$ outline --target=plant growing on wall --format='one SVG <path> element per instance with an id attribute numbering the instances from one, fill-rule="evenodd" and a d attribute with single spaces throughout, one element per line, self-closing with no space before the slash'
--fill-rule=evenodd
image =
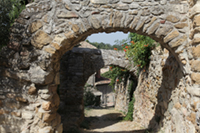
<path id="1" fill-rule="evenodd" d="M 127 80 L 130 76 L 130 74 L 128 70 L 120 68 L 121 67 L 113 66 L 114 65 L 110 66 L 110 70 L 107 72 L 101 75 L 103 77 L 110 78 L 111 80 L 110 86 L 111 85 L 113 87 L 115 86 L 113 85 L 117 82 L 118 83 L 122 82 L 126 82 Z"/>
<path id="2" fill-rule="evenodd" d="M 147 67 L 149 65 L 151 53 L 151 50 L 154 49 L 155 45 L 156 44 L 154 40 L 146 36 L 135 34 L 137 33 L 131 33 L 129 34 L 130 42 L 128 43 L 123 44 L 123 48 L 126 53 L 126 55 L 129 60 L 134 62 L 134 65 L 141 69 L 142 68 Z"/>
<path id="3" fill-rule="evenodd" d="M 0 17 L 1 15 L 0 20 L 0 49 L 4 46 L 7 45 L 9 39 L 10 29 L 14 22 L 14 21 L 19 15 L 24 8 L 25 10 L 25 4 L 23 0 L 0 0 Z"/>

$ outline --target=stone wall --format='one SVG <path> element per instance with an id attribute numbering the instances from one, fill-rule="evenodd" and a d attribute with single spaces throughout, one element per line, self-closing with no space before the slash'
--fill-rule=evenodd
<path id="1" fill-rule="evenodd" d="M 115 100 L 116 98 L 115 105 L 115 109 L 123 112 L 126 114 L 128 111 L 128 109 L 129 103 L 137 86 L 137 79 L 136 79 L 133 81 L 132 82 L 129 78 L 125 83 L 125 81 L 120 83 L 116 82 L 115 86 L 114 90 L 115 88 Z"/>
<path id="2" fill-rule="evenodd" d="M 200 6 L 199 1 L 193 0 L 104 0 L 35 0 L 34 2 L 27 5 L 25 10 L 23 10 L 19 17 L 14 23 L 11 31 L 9 44 L 0 51 L 0 76 L 1 80 L 0 84 L 1 94 L 1 114 L 5 117 L 9 118 L 9 120 L 0 119 L 1 126 L 2 130 L 6 130 L 6 125 L 11 125 L 16 118 L 9 112 L 16 111 L 18 108 L 11 109 L 5 105 L 6 101 L 10 100 L 17 104 L 21 101 L 21 109 L 18 110 L 22 112 L 20 119 L 22 126 L 10 126 L 10 130 L 20 130 L 24 132 L 28 132 L 35 133 L 36 131 L 40 133 L 47 132 L 62 132 L 62 125 L 60 121 L 60 116 L 57 112 L 59 103 L 59 98 L 56 90 L 59 83 L 60 60 L 64 53 L 72 49 L 75 45 L 84 40 L 90 35 L 94 33 L 105 32 L 109 33 L 118 31 L 129 32 L 133 32 L 149 36 L 157 41 L 164 47 L 168 49 L 175 58 L 178 64 L 178 71 L 181 71 L 183 74 L 181 78 L 185 81 L 184 85 L 188 94 L 197 99 L 199 96 L 200 74 L 199 61 L 200 63 L 199 46 L 200 42 L 199 32 L 200 20 L 199 22 Z M 199 114 L 198 110 L 189 115 L 193 118 Z M 191 101 L 188 106 L 192 108 L 193 104 Z M 192 125 L 197 124 L 193 121 Z M 32 91 L 36 93 L 28 93 Z M 21 97 L 22 100 L 16 97 Z M 27 101 L 25 105 L 23 102 Z"/>
<path id="3" fill-rule="evenodd" d="M 64 131 L 70 131 L 68 130 L 78 129 L 79 126 L 83 119 L 84 115 L 83 93 L 83 89 L 89 77 L 100 69 L 104 67 L 105 66 L 112 65 L 116 65 L 122 67 L 127 67 L 131 70 L 135 70 L 137 68 L 133 67 L 130 66 L 132 66 L 129 61 L 125 59 L 125 53 L 120 51 L 106 50 L 91 49 L 85 48 L 73 48 L 72 50 L 67 52 L 62 58 L 61 62 L 60 77 L 60 86 L 59 90 L 60 102 L 59 114 L 61 115 L 63 126 Z M 101 90 L 105 92 L 105 89 Z"/>
<path id="4" fill-rule="evenodd" d="M 193 89 L 186 86 L 192 81 L 185 77 L 174 56 L 165 49 L 164 51 L 158 47 L 157 49 L 152 51 L 153 55 L 151 57 L 151 61 L 148 69 L 142 70 L 139 76 L 138 85 L 134 94 L 136 99 L 134 107 L 134 112 L 133 117 L 135 122 L 140 123 L 142 127 L 151 128 L 155 131 L 155 130 L 166 133 L 196 133 L 200 131 L 200 100 L 199 95 L 200 97 L 200 92 L 199 88 Z"/>

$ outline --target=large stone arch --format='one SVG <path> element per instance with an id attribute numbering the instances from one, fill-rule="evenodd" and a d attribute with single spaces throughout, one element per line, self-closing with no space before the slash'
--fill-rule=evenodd
<path id="1" fill-rule="evenodd" d="M 61 61 L 60 74 L 60 85 L 59 89 L 60 101 L 60 106 L 59 111 L 58 111 L 62 118 L 63 128 L 64 131 L 67 131 L 73 128 L 78 128 L 84 117 L 84 108 L 83 97 L 84 87 L 89 77 L 100 69 L 106 66 L 114 65 L 123 68 L 128 69 L 136 78 L 136 68 L 130 61 L 126 59 L 125 54 L 125 52 L 120 51 L 96 49 L 80 48 L 73 48 L 73 49 L 69 51 L 64 54 Z"/>
<path id="2" fill-rule="evenodd" d="M 149 36 L 160 43 L 164 47 L 168 49 L 176 58 L 185 76 L 188 80 L 187 85 L 189 90 L 196 89 L 197 93 L 200 82 L 199 78 L 200 72 L 198 67 L 199 61 L 199 17 L 199 3 L 194 1 L 170 1 L 162 0 L 158 1 L 154 0 L 149 1 L 143 0 L 84 0 L 35 0 L 35 2 L 27 5 L 13 25 L 9 46 L 2 48 L 0 59 L 1 63 L 0 66 L 1 80 L 0 84 L 2 89 L 1 102 L 2 103 L 1 118 L 2 130 L 7 128 L 11 131 L 28 131 L 35 132 L 36 130 L 41 133 L 47 130 L 54 132 L 61 132 L 62 128 L 60 121 L 60 117 L 57 113 L 59 102 L 59 98 L 56 91 L 59 80 L 60 59 L 65 52 L 71 49 L 78 43 L 86 38 L 90 34 L 101 32 L 106 32 L 108 33 L 117 31 L 130 32 L 134 32 Z M 6 102 L 15 106 L 4 107 Z M 19 108 L 24 111 L 18 112 Z M 7 127 L 7 125 L 12 125 L 12 127 Z M 24 125 L 20 128 L 19 124 Z"/>

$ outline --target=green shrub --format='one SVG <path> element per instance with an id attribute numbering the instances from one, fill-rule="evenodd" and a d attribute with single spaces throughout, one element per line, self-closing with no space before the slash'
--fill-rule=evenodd
<path id="1" fill-rule="evenodd" d="M 129 103 L 128 109 L 128 113 L 126 115 L 123 119 L 126 121 L 132 121 L 133 119 L 134 103 L 135 101 L 134 94 L 132 98 L 132 99 Z"/>
<path id="2" fill-rule="evenodd" d="M 90 87 L 86 85 L 84 88 L 84 104 L 85 106 L 89 106 L 93 105 L 98 106 L 100 103 L 100 99 L 97 98 L 99 97 L 97 97 L 90 91 Z"/>
<path id="3" fill-rule="evenodd" d="M 1 15 L 0 20 L 0 49 L 4 46 L 7 45 L 7 44 L 9 40 L 10 29 L 14 21 L 19 15 L 24 8 L 25 10 L 25 3 L 21 0 L 0 0 L 0 17 Z"/>
<path id="4" fill-rule="evenodd" d="M 130 41 L 131 39 L 130 43 L 126 43 L 123 45 L 124 49 L 129 60 L 134 62 L 134 65 L 138 67 L 139 68 L 143 68 L 148 66 L 150 61 L 151 51 L 155 46 L 155 41 L 152 39 L 146 36 L 135 34 L 137 33 L 130 33 L 129 35 Z"/>
<path id="5" fill-rule="evenodd" d="M 125 85 L 127 80 L 130 76 L 131 76 L 128 70 L 120 68 L 121 67 L 113 66 L 114 65 L 110 66 L 110 70 L 107 72 L 101 75 L 103 77 L 110 78 L 111 80 L 110 86 L 111 85 L 113 87 L 115 86 L 113 85 L 117 82 L 116 81 L 118 82 L 116 83 L 125 82 Z"/>

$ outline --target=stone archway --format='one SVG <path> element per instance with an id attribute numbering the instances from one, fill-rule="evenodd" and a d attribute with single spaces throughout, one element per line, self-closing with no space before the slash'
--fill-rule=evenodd
<path id="1" fill-rule="evenodd" d="M 199 19 L 199 2 L 191 1 L 169 1 L 163 0 L 157 1 L 153 0 L 149 1 L 141 0 L 83 0 L 35 0 L 35 2 L 27 5 L 13 25 L 9 46 L 2 49 L 0 59 L 1 90 L 0 95 L 1 116 L 2 118 L 0 123 L 2 130 L 11 131 L 34 132 L 38 131 L 39 133 L 46 132 L 62 132 L 62 125 L 60 121 L 60 117 L 57 113 L 59 102 L 59 98 L 56 91 L 59 80 L 60 60 L 63 54 L 73 48 L 76 44 L 85 39 L 88 35 L 99 32 L 113 32 L 117 31 L 130 32 L 134 32 L 149 36 L 160 43 L 164 47 L 168 49 L 175 57 L 183 71 L 186 79 L 187 88 L 190 95 L 200 95 L 193 92 L 199 92 L 198 88 L 200 83 L 199 75 L 200 69 L 197 67 L 199 63 Z M 8 106 L 4 105 L 8 102 Z"/>
<path id="2" fill-rule="evenodd" d="M 60 104 L 59 112 L 62 117 L 63 129 L 66 133 L 69 130 L 78 129 L 79 126 L 83 119 L 84 115 L 84 108 L 83 97 L 84 87 L 89 77 L 103 67 L 113 65 L 128 69 L 130 72 L 136 75 L 136 67 L 131 64 L 129 60 L 127 60 L 125 56 L 125 52 L 120 51 L 108 50 L 99 49 L 77 48 L 76 47 L 71 50 L 65 53 L 62 58 L 60 70 L 60 86 L 59 88 Z"/>

